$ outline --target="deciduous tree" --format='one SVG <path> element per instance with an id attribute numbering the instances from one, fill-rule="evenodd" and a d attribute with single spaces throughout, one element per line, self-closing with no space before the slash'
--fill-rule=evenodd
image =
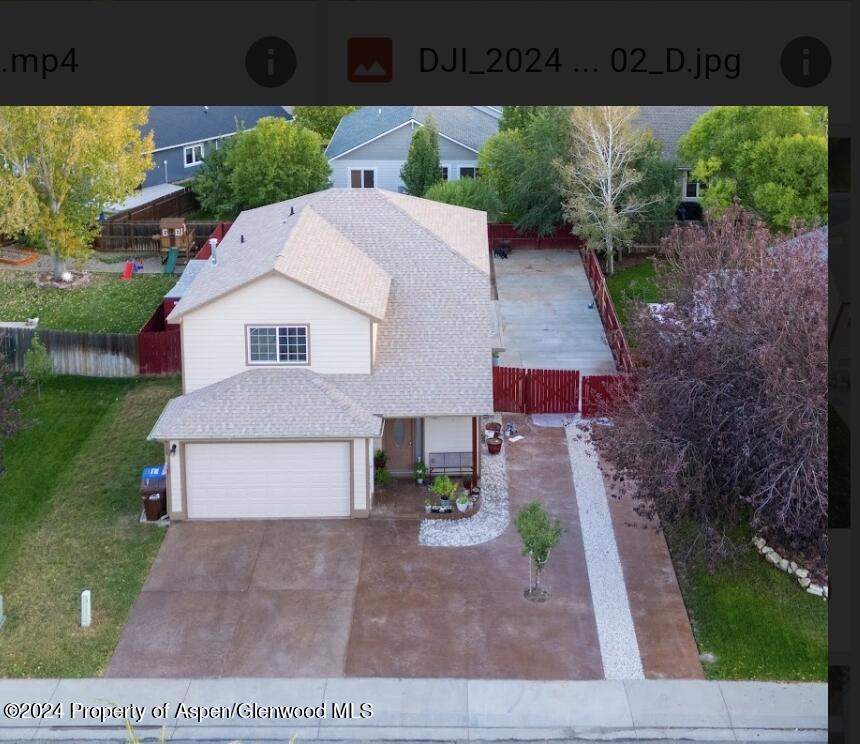
<path id="1" fill-rule="evenodd" d="M 663 241 L 669 261 L 656 280 L 664 303 L 657 310 L 641 304 L 630 314 L 639 360 L 625 405 L 615 409 L 611 426 L 594 426 L 598 446 L 616 467 L 615 491 L 636 496 L 641 514 L 658 515 L 664 527 L 695 526 L 693 543 L 707 548 L 705 555 L 713 563 L 732 552 L 731 536 L 739 525 L 748 525 L 792 552 L 826 552 L 827 505 L 827 266 L 820 237 L 806 233 L 788 243 L 768 230 L 759 218 L 732 207 L 708 218 L 704 227 L 680 226 Z"/>
<path id="2" fill-rule="evenodd" d="M 535 568 L 535 580 L 525 593 L 526 597 L 538 601 L 544 601 L 548 595 L 547 591 L 541 586 L 541 574 L 549 558 L 552 549 L 557 546 L 565 530 L 560 520 L 549 515 L 539 501 L 534 500 L 521 507 L 515 518 L 515 525 L 523 543 L 523 555 L 528 556 Z"/>
<path id="3" fill-rule="evenodd" d="M 662 199 L 660 195 L 644 194 L 637 188 L 643 177 L 636 167 L 645 152 L 648 133 L 633 124 L 639 108 L 622 106 L 598 106 L 594 107 L 574 107 L 571 111 L 571 156 L 564 170 L 564 213 L 574 232 L 585 240 L 589 248 L 604 251 L 608 274 L 614 273 L 614 258 L 622 240 L 631 233 L 632 217 L 643 214 Z"/>
<path id="4" fill-rule="evenodd" d="M 116 106 L 0 106 L 0 202 L 0 232 L 7 234 L 25 233 L 29 242 L 47 252 L 54 260 L 54 274 L 58 277 L 63 273 L 66 259 L 85 256 L 98 230 L 98 218 L 108 204 L 123 201 L 141 184 L 151 164 L 152 136 L 140 134 L 148 119 L 148 107 Z"/>
<path id="5" fill-rule="evenodd" d="M 431 186 L 425 194 L 425 198 L 436 201 L 483 211 L 487 212 L 489 222 L 497 222 L 500 209 L 499 198 L 491 184 L 486 179 L 462 178 L 455 181 L 439 182 Z"/>
<path id="6" fill-rule="evenodd" d="M 796 220 L 811 224 L 827 220 L 827 113 L 822 107 L 784 106 L 728 106 L 715 108 L 701 116 L 679 143 L 679 154 L 693 166 L 692 177 L 709 185 L 701 203 L 707 208 L 725 208 L 737 199 L 748 209 L 758 212 L 772 228 L 787 230 Z"/>
<path id="7" fill-rule="evenodd" d="M 295 106 L 293 112 L 296 123 L 317 132 L 325 143 L 329 141 L 341 119 L 359 108 L 359 106 Z"/>

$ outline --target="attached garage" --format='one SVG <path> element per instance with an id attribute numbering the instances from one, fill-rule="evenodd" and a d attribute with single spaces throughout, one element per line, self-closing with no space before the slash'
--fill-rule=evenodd
<path id="1" fill-rule="evenodd" d="M 185 482 L 188 519 L 252 519 L 350 517 L 352 503 L 351 442 L 267 442 L 229 443 L 223 442 L 189 443 L 185 445 Z"/>

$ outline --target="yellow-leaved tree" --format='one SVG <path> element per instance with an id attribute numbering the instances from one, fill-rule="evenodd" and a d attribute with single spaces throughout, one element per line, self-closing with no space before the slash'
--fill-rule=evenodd
<path id="1" fill-rule="evenodd" d="M 151 166 L 152 134 L 143 135 L 142 130 L 148 119 L 148 106 L 7 106 L 0 108 L 0 234 L 13 235 L 24 233 L 31 244 L 49 254 L 54 259 L 54 273 L 57 278 L 65 269 L 66 260 L 86 256 L 98 231 L 98 220 L 106 205 L 124 200 L 140 185 Z"/>

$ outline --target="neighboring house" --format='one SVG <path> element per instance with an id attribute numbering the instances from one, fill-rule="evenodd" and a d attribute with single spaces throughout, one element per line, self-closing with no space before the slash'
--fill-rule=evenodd
<path id="1" fill-rule="evenodd" d="M 224 139 L 233 135 L 240 129 L 252 129 L 260 118 L 272 116 L 293 119 L 288 107 L 276 106 L 151 106 L 148 123 L 142 129 L 143 133 L 154 132 L 153 169 L 149 171 L 143 184 L 144 189 L 160 184 L 181 182 L 192 177 L 196 172 L 208 153 L 217 148 Z"/>
<path id="2" fill-rule="evenodd" d="M 711 110 L 712 106 L 641 106 L 637 121 L 642 126 L 650 129 L 656 139 L 662 142 L 664 156 L 671 158 L 678 158 L 678 141 L 684 136 L 699 117 Z M 683 205 L 698 205 L 705 185 L 690 178 L 691 163 L 678 162 L 678 202 Z M 691 216 L 700 216 L 701 209 L 684 207 L 684 211 L 692 212 Z"/>
<path id="3" fill-rule="evenodd" d="M 338 125 L 326 150 L 326 154 L 332 168 L 332 179 L 334 187 L 355 188 L 379 188 L 403 193 L 405 187 L 399 173 L 406 160 L 413 133 L 430 118 L 438 132 L 440 162 L 443 180 L 456 180 L 463 177 L 474 177 L 477 173 L 477 154 L 486 140 L 497 132 L 502 108 L 487 106 L 366 106 L 344 117 Z"/>
<path id="4" fill-rule="evenodd" d="M 375 450 L 384 448 L 392 474 L 409 474 L 419 458 L 434 472 L 469 473 L 478 469 L 478 417 L 493 412 L 492 376 L 493 316 L 485 213 L 380 190 L 331 189 L 242 213 L 168 317 L 181 325 L 183 395 L 168 402 L 149 437 L 164 442 L 169 471 L 168 506 L 173 519 L 328 517 L 366 516 L 373 502 Z"/>

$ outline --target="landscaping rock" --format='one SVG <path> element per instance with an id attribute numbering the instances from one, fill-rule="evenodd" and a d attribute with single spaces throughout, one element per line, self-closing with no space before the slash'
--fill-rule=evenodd
<path id="1" fill-rule="evenodd" d="M 799 578 L 799 583 L 801 587 L 806 588 L 810 586 L 811 582 L 812 581 L 808 578 Z"/>
<path id="2" fill-rule="evenodd" d="M 794 572 L 797 577 L 801 579 L 805 579 L 809 576 L 809 571 L 804 568 L 797 568 Z"/>
<path id="3" fill-rule="evenodd" d="M 787 571 L 789 567 L 789 562 L 787 559 L 783 558 L 779 561 L 778 565 L 781 569 L 785 571 Z"/>

